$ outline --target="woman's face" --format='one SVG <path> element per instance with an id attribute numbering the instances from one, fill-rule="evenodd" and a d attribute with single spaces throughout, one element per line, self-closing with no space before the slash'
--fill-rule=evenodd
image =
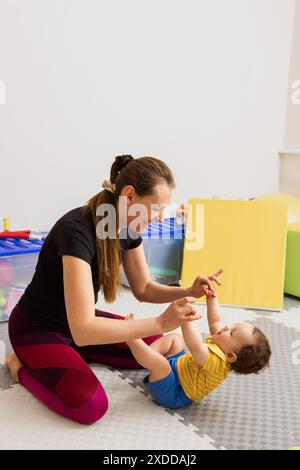
<path id="1" fill-rule="evenodd" d="M 172 194 L 172 189 L 165 183 L 159 183 L 154 186 L 152 194 L 145 196 L 139 196 L 132 185 L 128 185 L 123 188 L 120 195 L 125 197 L 122 199 L 121 206 L 118 202 L 118 212 L 127 215 L 127 222 L 130 227 L 137 232 L 143 232 L 151 222 L 157 219 L 161 219 L 164 208 L 170 205 Z M 126 221 L 120 219 L 120 227 L 126 225 Z"/>

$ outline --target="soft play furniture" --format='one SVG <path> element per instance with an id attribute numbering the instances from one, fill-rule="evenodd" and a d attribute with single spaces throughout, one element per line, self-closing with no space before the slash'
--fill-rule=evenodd
<path id="1" fill-rule="evenodd" d="M 300 297 L 300 223 L 295 224 L 288 224 L 287 244 L 286 261 L 285 278 L 285 282 L 284 289 L 286 293 L 299 297 Z"/>
<path id="2" fill-rule="evenodd" d="M 273 204 L 256 200 L 250 201 L 206 199 L 190 199 L 183 258 L 182 281 L 182 287 L 189 287 L 198 274 L 212 274 L 220 268 L 224 269 L 222 276 L 222 287 L 217 287 L 220 304 L 248 307 L 248 308 L 280 310 L 283 304 L 283 298 L 287 221 L 287 210 L 284 204 Z"/>
<path id="3" fill-rule="evenodd" d="M 288 214 L 287 239 L 286 263 L 285 272 L 285 277 L 284 292 L 295 296 L 300 297 L 300 200 L 288 194 L 274 194 L 258 199 L 267 202 L 284 204 L 286 206 Z"/>

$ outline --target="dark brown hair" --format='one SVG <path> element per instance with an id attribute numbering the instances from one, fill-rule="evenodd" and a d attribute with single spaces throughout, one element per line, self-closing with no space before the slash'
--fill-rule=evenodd
<path id="1" fill-rule="evenodd" d="M 269 366 L 269 362 L 271 354 L 271 350 L 269 342 L 267 338 L 264 334 L 259 328 L 255 327 L 252 333 L 256 335 L 256 344 L 242 347 L 240 351 L 237 354 L 237 361 L 230 363 L 230 367 L 236 374 L 244 374 L 257 373 L 264 370 L 265 368 Z"/>
<path id="2" fill-rule="evenodd" d="M 110 172 L 110 180 L 115 186 L 114 194 L 105 189 L 93 196 L 83 207 L 84 213 L 91 209 L 95 226 L 95 228 L 103 216 L 96 216 L 97 207 L 102 204 L 112 204 L 116 207 L 116 203 L 123 187 L 127 185 L 132 185 L 139 196 L 151 195 L 156 184 L 165 182 L 171 188 L 175 187 L 174 179 L 171 171 L 167 165 L 162 161 L 153 157 L 142 157 L 134 159 L 131 155 L 122 155 L 116 157 Z M 107 302 L 113 302 L 116 298 L 120 287 L 119 274 L 121 258 L 120 254 L 119 239 L 116 233 L 114 238 L 108 238 L 102 239 L 96 236 L 96 242 L 99 273 L 100 287 Z"/>

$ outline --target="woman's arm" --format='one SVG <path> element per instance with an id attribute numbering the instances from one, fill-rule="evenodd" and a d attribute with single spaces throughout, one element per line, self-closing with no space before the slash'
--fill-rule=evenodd
<path id="1" fill-rule="evenodd" d="M 122 257 L 122 265 L 132 291 L 134 295 L 140 302 L 159 303 L 167 303 L 183 297 L 189 295 L 189 289 L 185 289 L 180 287 L 174 287 L 161 285 L 152 281 L 150 275 L 144 252 L 143 246 L 142 244 L 135 248 L 126 250 Z"/>
<path id="2" fill-rule="evenodd" d="M 143 246 L 141 243 L 137 248 L 126 250 L 122 257 L 122 265 L 133 293 L 138 300 L 142 302 L 157 303 L 167 303 L 186 296 L 200 297 L 214 289 L 212 282 L 208 277 L 202 276 L 198 276 L 192 286 L 187 288 L 166 286 L 152 281 L 150 275 L 144 252 Z M 220 272 L 214 274 L 214 283 L 219 281 L 215 281 Z"/>
<path id="3" fill-rule="evenodd" d="M 190 304 L 195 299 L 188 297 L 179 300 L 170 305 L 162 314 L 157 317 L 138 320 L 133 320 L 129 322 L 98 317 L 95 316 L 94 292 L 93 289 L 91 269 L 88 263 L 76 257 L 66 255 L 62 257 L 63 269 L 64 294 L 68 321 L 74 341 L 79 346 L 98 344 L 108 344 L 128 341 L 144 337 L 163 333 L 173 330 L 185 322 L 197 319 L 198 315 Z"/>

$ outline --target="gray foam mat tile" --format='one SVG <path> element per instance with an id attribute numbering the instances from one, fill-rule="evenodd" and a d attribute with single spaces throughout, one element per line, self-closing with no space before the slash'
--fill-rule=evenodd
<path id="1" fill-rule="evenodd" d="M 164 409 L 155 404 L 142 383 L 146 370 L 130 370 L 97 365 L 92 365 L 109 395 L 110 407 L 107 415 L 92 427 L 87 428 L 60 417 L 43 406 L 21 386 L 13 383 L 3 358 L 12 351 L 7 332 L 7 323 L 0 323 L 0 362 L 1 448 L 14 448 L 19 444 L 24 448 L 128 448 L 181 448 L 182 441 L 187 446 L 191 442 L 191 448 L 230 449 L 286 449 L 300 443 L 300 363 L 292 359 L 296 344 L 300 344 L 300 300 L 286 295 L 283 312 L 250 311 L 245 309 L 224 308 L 224 317 L 228 324 L 240 321 L 251 321 L 263 330 L 270 339 L 272 350 L 271 367 L 260 375 L 244 376 L 231 375 L 222 385 L 203 400 L 188 407 L 175 410 Z M 139 303 L 127 288 L 113 305 L 106 305 L 102 300 L 97 307 L 123 315 L 132 311 L 140 318 L 157 314 L 165 309 L 164 305 Z M 207 336 L 205 316 L 197 325 L 203 336 Z M 165 435 L 172 422 L 176 433 L 166 441 Z M 106 430 L 107 439 L 99 439 L 94 429 Z M 125 434 L 119 436 L 120 423 Z M 44 431 L 35 434 L 36 426 Z M 183 440 L 173 441 L 178 434 Z M 126 433 L 127 426 L 131 433 Z"/>
<path id="2" fill-rule="evenodd" d="M 286 327 L 267 318 L 260 318 L 254 324 L 262 329 L 270 339 L 272 346 L 272 355 L 270 368 L 259 375 L 238 376 L 233 373 L 219 388 L 210 394 L 203 400 L 184 408 L 167 411 L 171 414 L 180 416 L 183 425 L 192 425 L 198 430 L 194 431 L 201 436 L 209 435 L 217 448 L 238 449 L 287 449 L 296 443 L 300 441 L 300 367 L 292 362 L 292 345 L 296 340 L 300 340 L 300 333 L 295 329 Z M 118 369 L 120 377 L 129 379 L 131 387 L 140 387 L 143 394 L 151 400 L 149 393 L 141 382 L 145 374 L 144 370 L 136 370 Z"/>

